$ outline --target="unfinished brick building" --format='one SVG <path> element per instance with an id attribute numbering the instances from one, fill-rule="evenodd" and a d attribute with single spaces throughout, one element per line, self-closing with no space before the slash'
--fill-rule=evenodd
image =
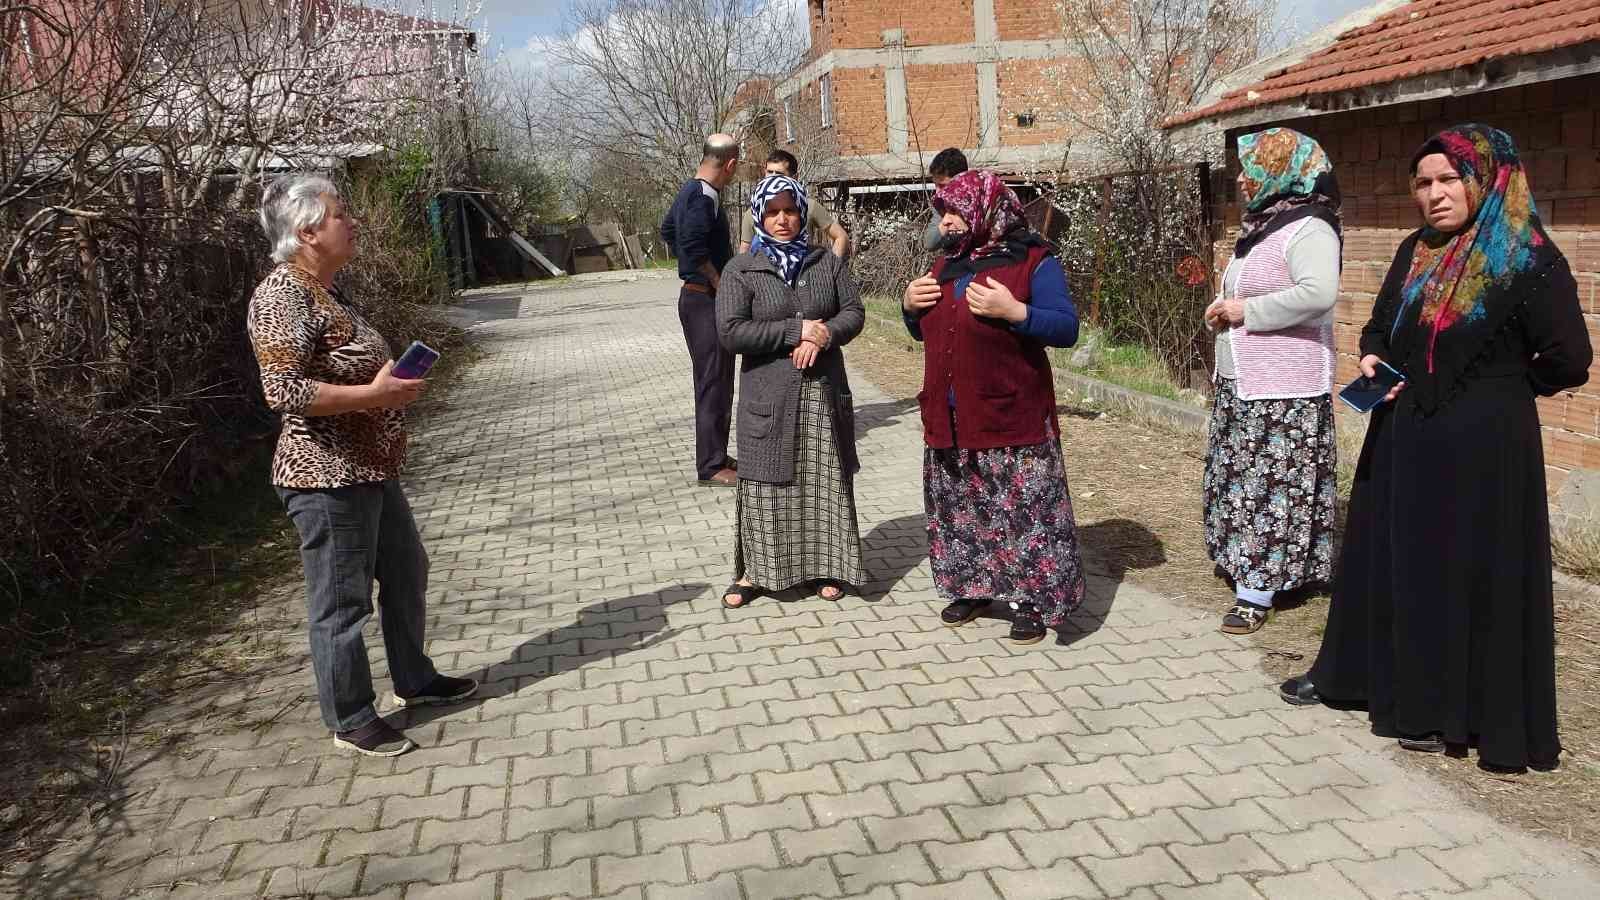
<path id="1" fill-rule="evenodd" d="M 1179 129 L 1207 129 L 1225 143 L 1228 165 L 1216 173 L 1214 192 L 1218 266 L 1227 262 L 1238 214 L 1233 180 L 1238 171 L 1237 136 L 1279 124 L 1316 137 L 1334 161 L 1344 194 L 1345 249 L 1340 302 L 1335 313 L 1339 386 L 1354 378 L 1358 338 L 1397 245 L 1421 223 L 1409 190 L 1409 157 L 1428 135 L 1456 124 L 1478 121 L 1508 131 L 1518 143 L 1545 226 L 1572 264 L 1594 344 L 1600 349 L 1600 53 L 1600 0 L 1529 0 L 1516 4 L 1484 0 L 1387 0 L 1359 12 L 1224 87 L 1172 124 Z M 1573 468 L 1600 469 L 1600 367 L 1598 363 L 1584 388 L 1539 401 L 1550 487 L 1554 492 Z"/>
<path id="2" fill-rule="evenodd" d="M 811 48 L 803 64 L 772 87 L 774 114 L 772 143 L 794 152 L 794 144 L 816 149 L 799 155 L 827 160 L 827 183 L 842 184 L 919 179 L 931 156 L 947 146 L 961 147 L 975 163 L 1018 173 L 1060 166 L 1064 128 L 1038 100 L 1048 81 L 1047 71 L 1065 51 L 1054 6 L 1034 0 L 956 0 L 920 8 L 887 0 L 808 0 Z"/>

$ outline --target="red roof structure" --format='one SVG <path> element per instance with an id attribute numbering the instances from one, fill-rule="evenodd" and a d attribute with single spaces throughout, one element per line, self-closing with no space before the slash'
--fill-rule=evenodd
<path id="1" fill-rule="evenodd" d="M 1216 102 L 1186 112 L 1165 123 L 1170 127 L 1264 106 L 1301 101 L 1469 67 L 1492 60 L 1536 54 L 1600 40 L 1600 0 L 1416 0 L 1377 16 L 1369 24 L 1339 33 L 1333 43 L 1253 84 L 1228 91 Z"/>

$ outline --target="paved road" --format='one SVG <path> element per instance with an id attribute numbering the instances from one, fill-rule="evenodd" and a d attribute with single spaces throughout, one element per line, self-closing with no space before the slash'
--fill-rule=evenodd
<path id="1" fill-rule="evenodd" d="M 83 822 L 44 863 L 0 881 L 0 891 L 33 896 L 256 896 L 758 898 L 797 896 L 903 898 L 1475 896 L 1576 898 L 1600 891 L 1600 877 L 1570 848 L 1508 832 L 1396 763 L 1391 746 L 1339 712 L 1284 708 L 1259 670 L 1259 652 L 1214 630 L 1215 616 L 1176 606 L 1092 564 L 1091 598 L 1058 645 L 1009 646 L 1002 621 L 941 628 L 923 545 L 916 412 L 855 381 L 863 467 L 856 492 L 872 581 L 866 599 L 770 601 L 729 613 L 716 600 L 730 573 L 733 493 L 691 485 L 688 368 L 668 280 L 649 275 L 474 297 L 468 308 L 487 353 L 417 431 L 410 489 L 433 558 L 431 651 L 443 669 L 485 679 L 484 697 L 469 705 L 397 716 L 424 748 L 398 760 L 358 760 L 333 751 L 307 695 L 302 596 L 292 577 L 239 626 L 283 643 L 250 680 L 191 690 L 151 720 L 202 733 L 176 750 L 136 746 L 94 823 Z"/>

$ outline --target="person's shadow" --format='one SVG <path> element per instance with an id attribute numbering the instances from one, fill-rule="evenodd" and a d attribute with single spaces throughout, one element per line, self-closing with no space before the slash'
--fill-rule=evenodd
<path id="1" fill-rule="evenodd" d="M 1160 539 L 1141 523 L 1125 519 L 1110 519 L 1078 527 L 1077 534 L 1086 584 L 1083 603 L 1056 628 L 1056 646 L 1069 646 L 1098 631 L 1109 617 L 1120 585 L 1127 571 L 1154 567 L 1166 561 L 1164 546 Z M 993 603 L 981 613 L 981 617 L 1009 622 L 1013 619 L 1013 611 L 1005 604 Z"/>
<path id="2" fill-rule="evenodd" d="M 919 513 L 885 521 L 873 528 L 863 540 L 863 559 L 869 581 L 860 586 L 860 597 L 867 602 L 878 602 L 910 571 L 927 559 L 927 536 L 925 516 Z"/>
<path id="3" fill-rule="evenodd" d="M 458 714 L 491 698 L 512 695 L 545 679 L 593 663 L 652 647 L 677 636 L 679 629 L 667 627 L 666 608 L 701 597 L 711 585 L 704 583 L 684 583 L 653 591 L 596 603 L 580 610 L 575 620 L 532 637 L 514 649 L 504 661 L 473 671 L 454 674 L 479 680 L 480 692 L 462 703 L 409 708 L 398 714 L 405 717 L 399 726 L 414 727 Z"/>
<path id="4" fill-rule="evenodd" d="M 899 423 L 901 417 L 918 409 L 918 401 L 913 398 L 877 402 L 857 407 L 854 411 L 857 439 L 861 438 L 875 428 Z"/>

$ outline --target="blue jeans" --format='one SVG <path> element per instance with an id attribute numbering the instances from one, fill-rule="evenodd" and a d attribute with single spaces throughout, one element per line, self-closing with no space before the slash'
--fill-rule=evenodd
<path id="1" fill-rule="evenodd" d="M 308 598 L 310 651 L 323 722 L 338 733 L 357 729 L 377 718 L 370 667 L 362 629 L 373 613 L 372 588 L 374 577 L 381 584 L 378 600 L 385 650 L 395 691 L 405 697 L 421 692 L 438 673 L 424 650 L 425 598 L 429 565 L 411 510 L 397 480 L 390 480 L 329 489 L 277 489 L 299 534 Z"/>

